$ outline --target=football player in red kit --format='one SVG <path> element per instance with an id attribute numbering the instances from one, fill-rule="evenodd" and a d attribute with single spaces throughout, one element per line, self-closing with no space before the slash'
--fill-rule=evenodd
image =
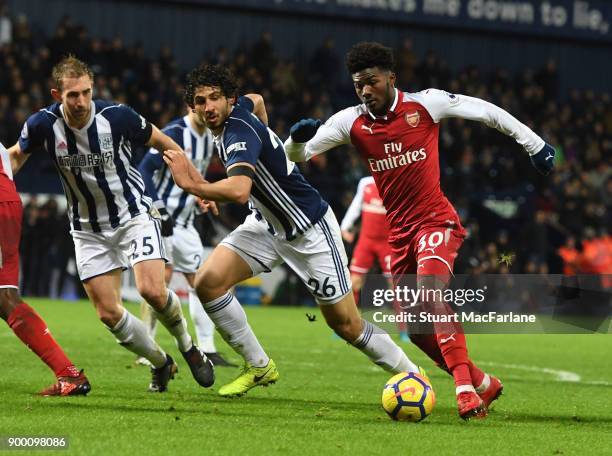
<path id="1" fill-rule="evenodd" d="M 90 391 L 91 387 L 85 375 L 74 366 L 51 335 L 46 324 L 36 312 L 21 299 L 18 290 L 19 256 L 19 246 L 22 218 L 22 204 L 12 179 L 12 171 L 8 153 L 0 142 L 0 317 L 6 321 L 17 337 L 51 368 L 57 378 L 57 382 L 41 391 L 39 395 L 50 396 L 85 395 Z"/>
<path id="2" fill-rule="evenodd" d="M 351 243 L 355 241 L 354 226 L 358 218 L 361 217 L 361 227 L 358 241 L 354 249 L 350 266 L 351 277 L 356 303 L 359 303 L 358 295 L 363 283 L 363 275 L 369 271 L 377 260 L 384 275 L 390 277 L 391 273 L 390 269 L 391 251 L 388 242 L 388 230 L 386 218 L 386 210 L 380 197 L 373 178 L 368 176 L 361 179 L 358 185 L 356 193 L 341 223 L 341 230 L 343 238 L 346 242 Z"/>
<path id="3" fill-rule="evenodd" d="M 355 240 L 354 226 L 358 218 L 361 217 L 361 226 L 358 239 L 352 254 L 350 266 L 351 277 L 355 302 L 359 305 L 360 297 L 360 291 L 363 285 L 363 276 L 368 273 L 377 260 L 382 273 L 388 280 L 390 286 L 392 286 L 391 273 L 391 249 L 388 242 L 389 231 L 386 219 L 386 211 L 373 178 L 367 175 L 359 181 L 356 193 L 341 223 L 341 231 L 343 239 L 352 244 Z M 406 323 L 401 319 L 397 324 L 401 339 L 405 341 L 408 340 Z M 402 313 L 401 303 L 397 300 L 394 305 L 397 314 Z"/>
<path id="4" fill-rule="evenodd" d="M 390 49 L 378 43 L 358 43 L 348 52 L 346 61 L 356 92 L 362 103 L 335 113 L 322 127 L 319 120 L 305 119 L 292 126 L 291 136 L 285 144 L 289 159 L 301 162 L 341 144 L 353 144 L 361 155 L 373 176 L 385 206 L 390 230 L 389 242 L 392 250 L 391 270 L 396 282 L 409 274 L 417 274 L 417 289 L 440 289 L 445 288 L 452 274 L 454 261 L 465 236 L 465 231 L 455 210 L 440 188 L 439 153 L 438 149 L 439 121 L 445 118 L 458 117 L 481 122 L 515 139 L 529 155 L 533 165 L 543 174 L 548 174 L 553 168 L 554 149 L 530 129 L 504 110 L 481 99 L 430 89 L 415 93 L 404 92 L 395 88 L 396 77 L 393 71 L 393 55 Z M 449 330 L 448 324 L 434 323 L 428 333 L 410 333 L 411 340 L 442 368 L 452 374 L 455 382 L 459 415 L 464 419 L 486 416 L 488 406 L 501 394 L 503 387 L 498 379 L 483 372 L 469 358 L 465 338 L 460 324 L 456 324 Z M 455 314 L 449 305 L 434 303 L 436 313 Z"/>

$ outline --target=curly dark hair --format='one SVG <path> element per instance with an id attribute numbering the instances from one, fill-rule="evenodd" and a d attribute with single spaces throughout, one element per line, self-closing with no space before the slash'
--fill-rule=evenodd
<path id="1" fill-rule="evenodd" d="M 219 87 L 223 95 L 228 98 L 237 96 L 238 87 L 236 79 L 230 70 L 222 65 L 203 64 L 192 70 L 187 76 L 184 94 L 184 100 L 192 109 L 194 106 L 194 98 L 196 89 L 203 86 L 214 87 Z"/>
<path id="2" fill-rule="evenodd" d="M 361 42 L 354 45 L 347 54 L 345 62 L 350 75 L 368 68 L 378 67 L 383 70 L 393 70 L 394 64 L 393 53 L 391 49 L 377 42 Z"/>

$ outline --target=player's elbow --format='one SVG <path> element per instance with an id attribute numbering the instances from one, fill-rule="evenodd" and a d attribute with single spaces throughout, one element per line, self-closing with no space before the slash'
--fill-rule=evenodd
<path id="1" fill-rule="evenodd" d="M 239 204 L 246 204 L 249 199 L 252 186 L 252 181 L 251 177 L 243 175 L 232 175 L 228 178 L 229 182 L 229 186 L 230 190 L 228 195 L 228 199 Z"/>
<path id="2" fill-rule="evenodd" d="M 250 191 L 247 189 L 236 189 L 234 192 L 232 200 L 237 203 L 240 204 L 245 204 L 248 202 L 250 195 Z"/>

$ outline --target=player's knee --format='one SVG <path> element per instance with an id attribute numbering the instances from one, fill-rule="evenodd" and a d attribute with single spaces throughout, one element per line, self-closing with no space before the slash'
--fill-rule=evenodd
<path id="1" fill-rule="evenodd" d="M 6 321 L 13 310 L 21 301 L 19 294 L 16 289 L 10 288 L 2 288 L 0 291 L 0 318 Z"/>
<path id="2" fill-rule="evenodd" d="M 339 320 L 330 322 L 330 326 L 339 337 L 352 344 L 356 339 L 357 340 L 361 333 L 361 319 L 348 319 Z"/>
<path id="3" fill-rule="evenodd" d="M 167 288 L 165 283 L 146 282 L 138 287 L 138 290 L 143 299 L 149 303 L 154 309 L 161 310 L 165 305 L 167 300 L 168 294 Z"/>
<path id="4" fill-rule="evenodd" d="M 196 275 L 194 285 L 200 299 L 210 300 L 210 296 L 215 297 L 221 291 L 226 291 L 227 286 L 225 278 L 217 271 L 212 268 L 201 268 Z"/>
<path id="5" fill-rule="evenodd" d="M 120 306 L 110 306 L 106 307 L 98 306 L 96 309 L 99 318 L 101 322 L 111 329 L 114 328 L 121 319 L 123 315 L 124 309 Z"/>

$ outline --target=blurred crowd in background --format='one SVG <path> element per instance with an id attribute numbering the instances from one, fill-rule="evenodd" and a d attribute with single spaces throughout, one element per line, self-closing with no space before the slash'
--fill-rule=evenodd
<path id="1" fill-rule="evenodd" d="M 397 88 L 413 92 L 432 87 L 485 99 L 509 111 L 557 148 L 556 169 L 547 179 L 537 174 L 519 145 L 501 133 L 477 123 L 456 119 L 444 120 L 440 132 L 440 163 L 443 189 L 457 209 L 469 234 L 455 265 L 457 273 L 610 273 L 612 269 L 612 238 L 609 231 L 612 224 L 612 101 L 609 94 L 575 90 L 559 94 L 557 69 L 554 60 L 546 61 L 541 68 L 528 68 L 516 74 L 500 68 L 489 71 L 468 64 L 458 72 L 450 69 L 442 58 L 434 52 L 414 49 L 409 37 L 396 47 Z M 108 40 L 88 36 L 87 28 L 65 16 L 51 36 L 46 36 L 23 16 L 13 18 L 6 9 L 0 11 L 0 141 L 7 146 L 14 144 L 27 116 L 52 102 L 49 96 L 51 67 L 63 56 L 71 52 L 89 64 L 95 73 L 95 97 L 126 103 L 159 127 L 186 112 L 182 99 L 184 75 L 190 68 L 178 68 L 170 48 L 160 49 L 158 55 L 147 55 L 141 43 L 123 43 L 120 37 Z M 275 51 L 274 36 L 265 32 L 249 49 L 214 49 L 202 60 L 228 65 L 238 77 L 243 93 L 254 92 L 264 95 L 272 129 L 284 140 L 292 123 L 304 117 L 327 118 L 341 108 L 358 103 L 343 62 L 331 39 L 325 40 L 304 61 L 284 60 Z M 67 273 L 75 275 L 68 260 L 73 254 L 67 218 L 53 199 L 42 205 L 34 198 L 26 205 L 22 243 L 24 295 L 47 295 L 61 287 Z M 367 173 L 359 157 L 348 145 L 299 165 L 307 178 L 330 203 L 340 220 L 350 203 L 359 179 Z M 49 160 L 27 165 L 23 172 L 29 180 L 56 173 Z M 246 209 L 234 206 L 225 209 L 222 221 L 229 229 L 238 224 Z M 223 166 L 213 161 L 208 178 L 223 178 Z"/>

